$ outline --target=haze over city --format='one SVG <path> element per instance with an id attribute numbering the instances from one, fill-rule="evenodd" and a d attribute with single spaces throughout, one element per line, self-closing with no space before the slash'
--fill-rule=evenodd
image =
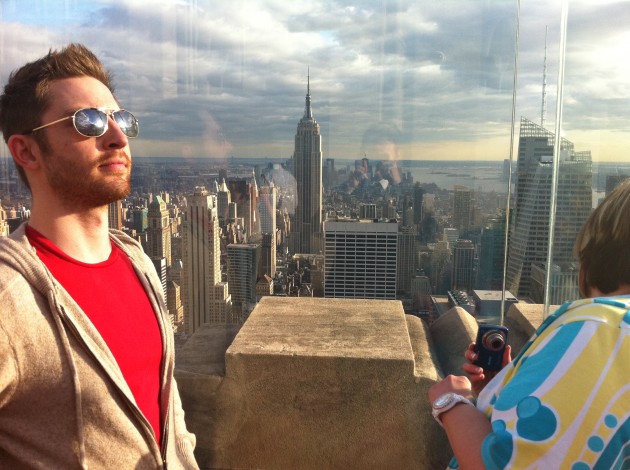
<path id="1" fill-rule="evenodd" d="M 324 158 L 358 158 L 365 154 L 361 138 L 377 124 L 386 123 L 399 131 L 399 158 L 407 160 L 501 160 L 508 157 L 512 96 L 516 2 L 344 2 L 232 2 L 202 1 L 157 2 L 111 0 L 80 2 L 4 1 L 0 5 L 0 80 L 6 82 L 9 72 L 25 61 L 72 41 L 84 43 L 95 51 L 114 72 L 121 104 L 139 116 L 142 132 L 133 145 L 134 156 L 212 157 L 265 157 L 282 160 L 292 156 L 296 121 L 302 114 L 309 72 L 314 115 L 322 128 Z M 621 59 L 629 39 L 630 5 L 629 1 L 570 1 L 568 26 L 563 133 L 581 149 L 591 149 L 595 161 L 620 161 L 626 158 L 630 126 L 627 109 L 630 98 L 630 66 Z M 518 89 L 516 115 L 540 120 L 546 27 L 547 32 L 547 126 L 554 122 L 560 31 L 560 2 L 530 1 L 521 3 Z"/>

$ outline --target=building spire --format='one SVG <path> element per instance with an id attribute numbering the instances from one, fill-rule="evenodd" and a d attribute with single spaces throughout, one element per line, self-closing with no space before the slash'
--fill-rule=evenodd
<path id="1" fill-rule="evenodd" d="M 310 87 L 310 65 L 307 70 L 307 91 L 305 103 L 305 109 L 304 118 L 307 119 L 313 119 L 311 106 Z"/>
<path id="2" fill-rule="evenodd" d="M 250 184 L 252 188 L 256 191 L 258 191 L 257 183 L 256 179 L 255 170 L 252 170 L 252 175 L 250 179 Z"/>
<path id="3" fill-rule="evenodd" d="M 542 94 L 541 115 L 540 126 L 544 128 L 545 124 L 546 116 L 546 110 L 547 98 L 546 94 L 547 76 L 546 78 L 547 72 L 547 31 L 548 27 L 546 25 L 545 34 L 545 45 L 544 54 L 543 73 Z"/>

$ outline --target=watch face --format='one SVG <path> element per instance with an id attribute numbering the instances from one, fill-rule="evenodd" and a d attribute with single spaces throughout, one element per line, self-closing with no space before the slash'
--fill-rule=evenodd
<path id="1" fill-rule="evenodd" d="M 452 393 L 446 393 L 437 398 L 433 405 L 434 408 L 441 408 L 445 406 L 452 401 Z"/>

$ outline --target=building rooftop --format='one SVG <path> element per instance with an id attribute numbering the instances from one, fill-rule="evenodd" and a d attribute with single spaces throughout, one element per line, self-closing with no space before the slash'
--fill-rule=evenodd
<path id="1" fill-rule="evenodd" d="M 480 300 L 485 301 L 501 301 L 502 297 L 502 290 L 479 290 L 475 289 L 473 292 L 473 297 Z M 510 292 L 505 290 L 505 301 L 511 301 L 516 302 L 519 300 Z"/>

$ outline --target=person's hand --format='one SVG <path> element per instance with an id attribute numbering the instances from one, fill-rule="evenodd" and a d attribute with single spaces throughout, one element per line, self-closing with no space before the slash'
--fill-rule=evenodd
<path id="1" fill-rule="evenodd" d="M 476 345 L 473 341 L 469 346 L 465 353 L 465 357 L 468 362 L 464 363 L 463 368 L 468 375 L 476 396 L 479 394 L 487 384 L 499 371 L 487 371 L 478 366 L 473 363 L 477 358 L 477 354 L 474 349 Z M 508 344 L 504 351 L 502 363 L 502 367 L 504 367 L 511 362 L 511 348 Z"/>
<path id="2" fill-rule="evenodd" d="M 429 388 L 428 395 L 430 403 L 433 403 L 437 398 L 446 393 L 453 392 L 469 399 L 473 398 L 471 383 L 467 377 L 460 376 L 449 375 Z"/>

